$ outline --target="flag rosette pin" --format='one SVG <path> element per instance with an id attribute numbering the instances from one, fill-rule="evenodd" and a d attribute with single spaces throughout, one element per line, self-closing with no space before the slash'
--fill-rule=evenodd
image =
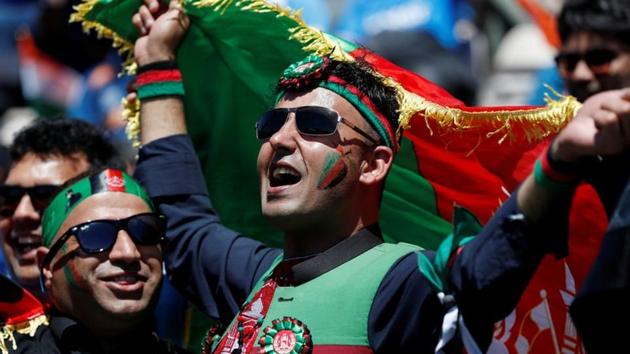
<path id="1" fill-rule="evenodd" d="M 271 325 L 265 328 L 259 342 L 261 349 L 260 353 L 269 354 L 307 354 L 312 352 L 312 342 L 310 332 L 304 323 L 294 318 L 285 316 L 281 319 L 277 319 L 273 320 Z"/>

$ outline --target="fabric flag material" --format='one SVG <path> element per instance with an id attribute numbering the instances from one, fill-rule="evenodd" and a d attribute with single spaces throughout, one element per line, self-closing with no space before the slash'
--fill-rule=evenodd
<path id="1" fill-rule="evenodd" d="M 39 301 L 35 296 L 10 279 L 0 274 L 0 306 L 0 354 L 7 354 L 10 350 L 14 352 L 17 348 L 15 337 L 16 334 L 27 334 L 32 337 L 35 336 L 36 331 L 39 326 L 48 324 L 48 319 L 46 315 L 46 306 Z"/>
<path id="2" fill-rule="evenodd" d="M 433 250 L 452 231 L 453 204 L 457 203 L 472 212 L 484 224 L 496 209 L 531 171 L 535 160 L 555 133 L 571 119 L 579 106 L 574 99 L 558 97 L 545 107 L 468 107 L 439 87 L 367 50 L 325 34 L 305 24 L 296 12 L 259 0 L 201 0 L 182 2 L 191 22 L 191 27 L 179 50 L 177 58 L 186 90 L 185 105 L 188 127 L 204 170 L 211 198 L 224 224 L 273 246 L 281 246 L 281 235 L 266 224 L 260 213 L 259 185 L 255 164 L 259 144 L 254 135 L 254 123 L 274 102 L 273 87 L 285 67 L 309 54 L 328 55 L 337 60 L 354 60 L 362 58 L 375 65 L 388 84 L 397 89 L 401 106 L 402 125 L 406 127 L 399 152 L 387 180 L 381 211 L 381 224 L 386 240 L 408 242 Z M 88 0 L 78 6 L 72 20 L 82 22 L 85 29 L 94 29 L 103 37 L 113 38 L 123 55 L 131 55 L 136 34 L 130 20 L 142 0 Z M 599 241 L 591 235 L 600 236 L 604 231 L 605 215 L 592 188 L 581 187 L 576 199 L 583 204 L 573 214 L 571 228 L 571 256 L 567 261 L 579 286 Z M 564 263 L 548 257 L 528 289 L 515 313 L 517 323 L 528 316 L 527 312 L 540 302 L 539 290 L 547 290 L 554 325 L 562 322 L 554 318 L 566 316 L 566 308 L 558 292 L 564 278 Z M 132 130 L 137 130 L 137 107 L 128 106 Z M 515 353 L 516 333 L 509 333 L 510 352 Z M 126 71 L 133 72 L 136 66 L 129 60 Z M 547 347 L 552 354 L 555 350 L 551 342 Z"/>
<path id="3" fill-rule="evenodd" d="M 532 352 L 537 352 L 534 348 L 536 341 L 543 331 L 552 329 L 552 324 L 548 309 L 548 304 L 546 298 L 546 293 L 542 292 L 541 294 L 542 300 L 539 304 L 529 310 L 528 314 L 523 322 L 521 322 L 516 343 L 516 346 L 518 354 L 524 354 Z"/>

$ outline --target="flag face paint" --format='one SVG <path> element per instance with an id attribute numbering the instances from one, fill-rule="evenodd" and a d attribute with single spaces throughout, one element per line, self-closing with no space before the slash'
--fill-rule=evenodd
<path id="1" fill-rule="evenodd" d="M 66 258 L 69 254 L 71 258 L 68 258 L 63 266 L 64 275 L 70 286 L 77 290 L 81 291 L 85 291 L 86 287 L 80 273 L 76 267 L 76 263 L 74 261 L 76 258 L 76 254 L 70 254 L 72 253 L 76 253 L 76 249 L 68 252 L 67 244 L 64 244 L 61 249 L 63 255 L 62 258 Z"/>
<path id="2" fill-rule="evenodd" d="M 343 149 L 339 146 L 336 152 L 331 152 L 326 156 L 326 160 L 320 176 L 317 188 L 321 190 L 332 188 L 338 184 L 344 179 L 348 172 L 348 166 L 343 155 Z"/>

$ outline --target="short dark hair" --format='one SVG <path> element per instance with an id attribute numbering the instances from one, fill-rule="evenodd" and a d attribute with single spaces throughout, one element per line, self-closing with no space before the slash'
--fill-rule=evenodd
<path id="1" fill-rule="evenodd" d="M 320 82 L 331 76 L 337 76 L 355 87 L 369 98 L 377 108 L 388 120 L 394 132 L 398 130 L 399 105 L 396 92 L 394 88 L 387 86 L 375 75 L 375 71 L 370 63 L 359 57 L 355 61 L 347 62 L 332 60 L 326 69 L 325 72 L 319 79 L 311 81 L 307 87 L 302 86 L 300 91 L 309 90 L 317 87 Z M 285 90 L 279 86 L 275 89 L 279 92 Z"/>
<path id="2" fill-rule="evenodd" d="M 107 139 L 103 131 L 87 122 L 79 120 L 60 117 L 55 119 L 39 119 L 18 133 L 15 138 L 10 148 L 10 157 L 13 162 L 17 162 L 29 153 L 46 158 L 54 156 L 72 157 L 77 154 L 83 154 L 90 165 L 90 169 L 96 169 L 106 166 L 123 169 L 125 165 L 113 145 Z"/>
<path id="3" fill-rule="evenodd" d="M 577 31 L 582 31 L 587 30 L 604 35 L 611 36 L 629 45 L 630 45 L 630 0 L 566 0 L 558 17 L 558 28 L 562 41 L 566 41 L 571 34 Z"/>

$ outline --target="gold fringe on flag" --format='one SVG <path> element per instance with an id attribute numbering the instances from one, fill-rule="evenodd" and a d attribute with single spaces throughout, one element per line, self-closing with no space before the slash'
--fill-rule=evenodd
<path id="1" fill-rule="evenodd" d="M 512 126 L 516 124 L 523 127 L 523 133 L 530 142 L 540 140 L 560 130 L 575 114 L 581 105 L 575 98 L 569 96 L 565 97 L 555 93 L 559 99 L 553 99 L 547 96 L 547 106 L 535 109 L 511 110 L 468 110 L 442 106 L 406 90 L 402 85 L 391 78 L 374 73 L 380 77 L 384 84 L 396 89 L 400 110 L 398 137 L 413 123 L 412 118 L 417 117 L 423 118 L 428 129 L 433 134 L 432 124 L 441 129 L 449 129 L 464 132 L 471 130 L 481 131 L 488 138 L 501 134 L 500 143 L 512 137 Z M 241 11 L 249 11 L 259 13 L 272 13 L 279 17 L 285 17 L 294 22 L 295 26 L 287 29 L 288 38 L 302 43 L 304 51 L 322 56 L 327 55 L 338 61 L 355 61 L 353 57 L 342 49 L 342 45 L 316 28 L 310 27 L 303 21 L 300 10 L 295 11 L 264 0 L 200 0 L 187 5 L 201 8 L 206 7 L 223 14 L 233 5 Z M 81 22 L 85 31 L 95 30 L 99 37 L 110 38 L 121 55 L 127 55 L 123 71 L 126 74 L 134 74 L 137 66 L 133 59 L 133 44 L 99 23 L 87 20 L 86 14 L 92 10 L 98 0 L 87 0 L 74 8 L 76 12 L 71 17 L 71 22 Z M 127 131 L 135 146 L 139 145 L 138 135 L 140 130 L 139 113 L 139 100 L 131 104 L 123 100 L 124 116 L 128 123 Z"/>
<path id="2" fill-rule="evenodd" d="M 123 73 L 130 75 L 134 74 L 137 67 L 133 57 L 133 51 L 134 45 L 110 29 L 97 22 L 88 20 L 86 16 L 100 0 L 88 0 L 72 7 L 76 11 L 70 15 L 69 23 L 80 22 L 85 33 L 88 33 L 93 30 L 97 33 L 97 37 L 111 39 L 113 43 L 113 47 L 118 49 L 119 54 L 125 59 L 123 66 Z"/>
<path id="3" fill-rule="evenodd" d="M 10 348 L 14 351 L 18 350 L 14 335 L 14 331 L 20 334 L 26 334 L 32 337 L 34 337 L 38 327 L 43 325 L 48 326 L 48 317 L 45 315 L 39 315 L 24 322 L 10 325 L 6 325 L 0 329 L 0 354 L 8 354 L 9 347 L 6 343 L 10 343 Z"/>

